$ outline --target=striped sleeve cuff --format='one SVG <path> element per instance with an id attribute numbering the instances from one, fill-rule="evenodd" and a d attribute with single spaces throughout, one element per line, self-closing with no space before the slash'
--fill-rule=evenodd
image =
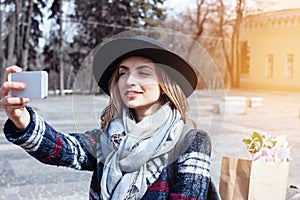
<path id="1" fill-rule="evenodd" d="M 185 154 L 178 159 L 178 172 L 184 174 L 194 174 L 201 175 L 205 177 L 210 177 L 210 157 L 207 155 L 200 152 L 192 152 Z"/>
<path id="2" fill-rule="evenodd" d="M 31 120 L 28 126 L 25 130 L 21 131 L 16 128 L 12 121 L 8 119 L 5 124 L 4 127 L 4 132 L 7 139 L 9 141 L 23 148 L 27 151 L 29 152 L 33 152 L 37 150 L 42 140 L 43 136 L 45 132 L 45 124 L 43 118 L 38 115 L 31 107 L 26 107 L 29 112 L 31 116 Z"/>

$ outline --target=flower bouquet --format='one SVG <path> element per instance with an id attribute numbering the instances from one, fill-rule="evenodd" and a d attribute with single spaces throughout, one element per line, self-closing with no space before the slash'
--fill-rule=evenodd
<path id="1" fill-rule="evenodd" d="M 253 132 L 250 139 L 243 139 L 243 141 L 247 146 L 247 148 L 250 154 L 249 155 L 249 159 L 254 161 L 275 162 L 280 162 L 291 161 L 291 157 L 290 155 L 291 149 L 289 144 L 286 139 L 286 136 L 284 135 L 273 137 L 272 137 L 268 134 L 261 134 L 257 132 Z"/>
<path id="2" fill-rule="evenodd" d="M 222 162 L 220 179 L 219 190 L 222 200 L 236 199 L 263 200 L 268 199 L 277 200 L 285 199 L 286 197 L 287 182 L 289 166 L 291 159 L 290 146 L 286 139 L 286 136 L 280 136 L 272 137 L 267 134 L 261 134 L 254 131 L 249 139 L 245 139 L 242 141 L 246 144 L 249 155 L 247 159 L 228 157 L 223 157 Z"/>

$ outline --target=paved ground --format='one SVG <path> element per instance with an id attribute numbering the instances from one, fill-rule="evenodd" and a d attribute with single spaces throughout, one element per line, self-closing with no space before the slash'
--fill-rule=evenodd
<path id="1" fill-rule="evenodd" d="M 211 112 L 215 109 L 214 104 L 219 104 L 223 101 L 220 96 L 212 99 L 213 93 L 199 92 L 196 95 L 196 100 L 191 100 L 191 112 L 194 117 L 198 112 L 197 120 L 201 128 L 209 132 L 213 140 L 212 173 L 216 183 L 218 184 L 222 156 L 226 156 L 247 157 L 247 150 L 241 140 L 249 136 L 254 130 L 261 131 L 266 131 L 273 134 L 286 134 L 289 141 L 292 146 L 292 152 L 293 160 L 290 165 L 290 169 L 287 187 L 293 187 L 288 189 L 287 199 L 300 199 L 299 191 L 300 183 L 300 175 L 299 171 L 300 163 L 300 120 L 299 116 L 300 102 L 300 93 L 278 92 L 248 91 L 226 91 L 226 96 L 262 97 L 264 100 L 264 106 L 255 108 L 247 107 L 245 114 L 219 113 Z M 10 200 L 27 199 L 33 200 L 38 199 L 53 199 L 57 200 L 78 199 L 88 199 L 88 194 L 89 182 L 91 175 L 89 172 L 76 171 L 54 166 L 47 166 L 40 163 L 26 154 L 23 150 L 7 142 L 1 132 L 0 134 L 0 199 Z M 59 97 L 51 96 L 44 100 L 32 100 L 31 105 L 51 124 L 57 129 L 64 132 L 82 131 L 94 128 L 98 125 L 98 119 L 99 111 L 107 103 L 107 99 L 102 96 L 77 96 L 73 96 Z M 3 124 L 6 118 L 2 110 L 0 113 L 0 123 Z"/>

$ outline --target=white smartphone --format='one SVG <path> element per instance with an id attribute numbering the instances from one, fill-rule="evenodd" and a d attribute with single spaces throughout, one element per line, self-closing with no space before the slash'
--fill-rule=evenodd
<path id="1" fill-rule="evenodd" d="M 10 73 L 8 77 L 8 81 L 13 82 L 20 82 L 24 83 L 27 87 L 23 90 L 19 90 L 21 91 L 14 90 L 10 92 L 10 96 L 14 97 L 31 98 L 46 98 L 48 95 L 48 73 L 45 71 L 26 71 L 22 72 Z"/>

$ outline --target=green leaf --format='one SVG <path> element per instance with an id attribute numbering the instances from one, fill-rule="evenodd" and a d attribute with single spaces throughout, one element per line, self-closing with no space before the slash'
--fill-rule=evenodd
<path id="1" fill-rule="evenodd" d="M 249 139 L 243 139 L 242 141 L 248 146 L 251 142 L 253 140 Z"/>
<path id="2" fill-rule="evenodd" d="M 258 132 L 254 132 L 252 133 L 252 137 L 253 139 L 257 138 L 258 141 L 262 143 L 263 142 L 263 138 Z"/>

